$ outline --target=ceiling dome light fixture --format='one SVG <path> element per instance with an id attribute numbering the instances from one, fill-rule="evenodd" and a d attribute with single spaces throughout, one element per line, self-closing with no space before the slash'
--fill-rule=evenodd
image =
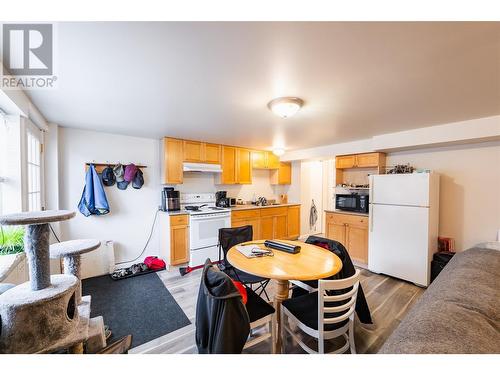
<path id="1" fill-rule="evenodd" d="M 276 149 L 272 149 L 274 150 L 272 151 L 274 155 L 279 156 L 277 157 L 284 155 L 285 151 L 283 148 L 274 148 Z"/>
<path id="2" fill-rule="evenodd" d="M 268 107 L 273 113 L 282 118 L 287 118 L 291 117 L 296 114 L 303 105 L 304 101 L 297 97 L 280 97 L 272 100 L 268 103 Z"/>

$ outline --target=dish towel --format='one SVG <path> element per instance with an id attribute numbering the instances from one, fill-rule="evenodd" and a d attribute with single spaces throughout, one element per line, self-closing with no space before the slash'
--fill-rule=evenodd
<path id="1" fill-rule="evenodd" d="M 109 206 L 102 182 L 92 163 L 86 172 L 85 183 L 81 199 L 78 205 L 79 210 L 83 215 L 87 217 L 91 215 L 103 215 L 109 213 Z"/>
<path id="2" fill-rule="evenodd" d="M 312 231 L 314 227 L 315 230 L 315 227 L 318 217 L 316 205 L 315 204 L 313 199 L 312 201 L 310 211 L 309 222 L 310 228 Z"/>

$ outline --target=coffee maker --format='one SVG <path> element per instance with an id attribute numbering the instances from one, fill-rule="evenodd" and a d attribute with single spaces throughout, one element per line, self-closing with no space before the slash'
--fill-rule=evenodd
<path id="1" fill-rule="evenodd" d="M 161 199 L 162 197 L 161 204 L 161 210 L 164 211 L 179 211 L 180 209 L 180 192 L 175 190 L 171 187 L 166 187 L 162 189 Z"/>
<path id="2" fill-rule="evenodd" d="M 228 198 L 227 197 L 227 191 L 217 191 L 215 194 L 216 202 L 216 206 L 219 207 L 229 207 L 230 203 Z"/>

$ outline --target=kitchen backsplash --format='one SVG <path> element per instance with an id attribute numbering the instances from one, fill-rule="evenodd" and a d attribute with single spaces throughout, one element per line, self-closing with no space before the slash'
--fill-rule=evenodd
<path id="1" fill-rule="evenodd" d="M 221 190 L 227 191 L 229 197 L 240 198 L 246 201 L 251 201 L 255 193 L 256 197 L 263 196 L 269 199 L 279 199 L 279 195 L 288 192 L 289 186 L 274 186 L 270 184 L 270 171 L 266 170 L 260 170 L 254 169 L 252 176 L 252 185 L 215 185 L 215 175 L 208 173 L 198 173 L 194 172 L 188 173 L 184 173 L 184 181 L 182 185 L 177 185 L 176 188 L 182 193 L 191 193 L 214 192 Z"/>

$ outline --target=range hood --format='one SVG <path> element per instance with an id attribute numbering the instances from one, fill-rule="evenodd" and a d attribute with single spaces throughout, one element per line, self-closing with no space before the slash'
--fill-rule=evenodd
<path id="1" fill-rule="evenodd" d="M 222 173 L 222 170 L 221 165 L 217 164 L 195 163 L 183 163 L 183 171 L 188 172 L 194 172 L 215 173 Z"/>

